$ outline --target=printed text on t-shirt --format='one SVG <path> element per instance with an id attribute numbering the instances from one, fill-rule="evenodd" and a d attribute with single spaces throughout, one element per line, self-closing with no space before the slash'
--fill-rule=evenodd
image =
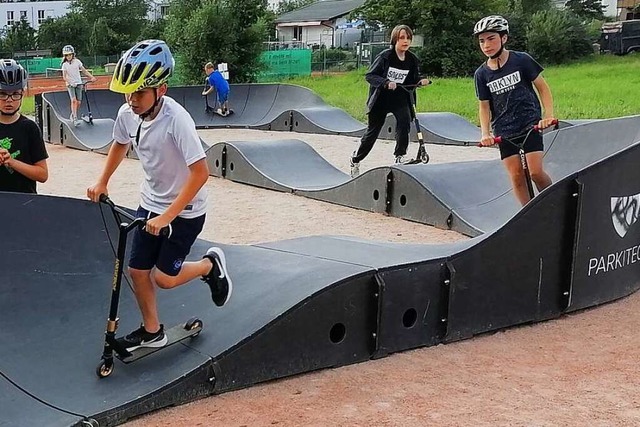
<path id="1" fill-rule="evenodd" d="M 406 70 L 398 69 L 390 66 L 387 75 L 387 79 L 390 81 L 401 84 L 404 83 L 405 80 L 410 70 Z"/>
<path id="2" fill-rule="evenodd" d="M 491 92 L 496 95 L 504 93 L 509 91 L 513 89 L 521 80 L 521 76 L 519 71 L 516 71 L 499 79 L 488 82 L 487 85 Z"/>

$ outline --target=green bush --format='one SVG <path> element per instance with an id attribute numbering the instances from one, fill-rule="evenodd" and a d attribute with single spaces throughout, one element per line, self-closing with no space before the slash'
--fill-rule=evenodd
<path id="1" fill-rule="evenodd" d="M 425 42 L 423 47 L 419 48 L 411 48 L 420 61 L 421 73 L 428 76 L 449 77 L 456 77 L 473 75 L 474 70 L 482 63 L 484 57 L 481 52 L 477 43 L 477 40 L 468 34 L 461 35 L 446 31 L 440 36 L 425 37 Z"/>
<path id="2" fill-rule="evenodd" d="M 527 32 L 527 43 L 529 53 L 540 62 L 547 64 L 561 64 L 570 60 L 586 56 L 592 52 L 591 43 L 585 25 L 581 23 L 577 17 L 569 12 L 554 9 L 534 13 Z"/>
<path id="3" fill-rule="evenodd" d="M 349 56 L 349 52 L 339 49 L 333 48 L 328 49 L 320 49 L 313 52 L 312 57 L 312 62 L 317 63 L 322 63 L 326 61 L 327 63 L 332 62 L 345 61 Z"/>

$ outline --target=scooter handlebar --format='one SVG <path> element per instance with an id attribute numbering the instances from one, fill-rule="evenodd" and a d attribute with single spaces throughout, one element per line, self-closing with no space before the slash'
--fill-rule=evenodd
<path id="1" fill-rule="evenodd" d="M 501 136 L 495 136 L 493 139 L 495 144 L 499 144 L 503 142 L 503 137 Z M 538 132 L 542 130 L 538 124 L 537 124 L 533 126 L 533 131 L 534 131 Z M 559 122 L 556 118 L 551 123 L 552 126 L 557 126 Z M 478 143 L 477 147 L 485 147 L 480 143 Z"/>
<path id="2" fill-rule="evenodd" d="M 138 218 L 126 211 L 118 207 L 107 195 L 103 193 L 99 197 L 100 202 L 107 205 L 115 212 L 126 217 L 132 221 L 136 221 L 140 222 L 140 226 L 143 227 L 146 225 L 147 219 L 143 218 Z M 160 235 L 164 237 L 170 237 L 172 233 L 172 227 L 170 223 L 168 226 L 161 228 Z"/>
<path id="3" fill-rule="evenodd" d="M 552 126 L 557 126 L 559 123 L 558 119 L 554 119 L 551 123 Z M 534 131 L 539 131 L 543 130 L 537 124 L 533 126 Z"/>
<path id="4" fill-rule="evenodd" d="M 500 136 L 493 137 L 494 144 L 499 144 L 503 142 L 503 138 Z M 478 147 L 480 148 L 487 147 L 481 143 L 478 143 L 477 146 Z"/>

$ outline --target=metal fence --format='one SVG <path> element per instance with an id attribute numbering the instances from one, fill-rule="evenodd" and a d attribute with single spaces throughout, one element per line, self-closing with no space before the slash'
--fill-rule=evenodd
<path id="1" fill-rule="evenodd" d="M 24 52 L 0 52 L 0 57 L 5 58 L 12 58 L 19 62 L 27 71 L 32 76 L 47 76 L 50 74 L 54 75 L 56 69 L 60 69 L 62 62 L 62 57 L 27 57 Z M 109 56 L 88 56 L 78 56 L 86 69 L 91 69 L 93 73 L 101 74 L 105 72 L 104 65 L 114 64 L 120 57 L 115 55 Z"/>

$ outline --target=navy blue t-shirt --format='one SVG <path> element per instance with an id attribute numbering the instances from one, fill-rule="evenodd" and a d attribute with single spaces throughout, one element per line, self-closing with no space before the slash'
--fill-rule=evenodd
<path id="1" fill-rule="evenodd" d="M 510 51 L 507 62 L 498 70 L 493 70 L 488 67 L 486 62 L 476 70 L 474 77 L 477 97 L 482 101 L 489 101 L 490 106 L 493 134 L 497 136 L 512 137 L 521 135 L 540 120 L 542 115 L 540 102 L 532 84 L 544 68 L 525 52 Z"/>

